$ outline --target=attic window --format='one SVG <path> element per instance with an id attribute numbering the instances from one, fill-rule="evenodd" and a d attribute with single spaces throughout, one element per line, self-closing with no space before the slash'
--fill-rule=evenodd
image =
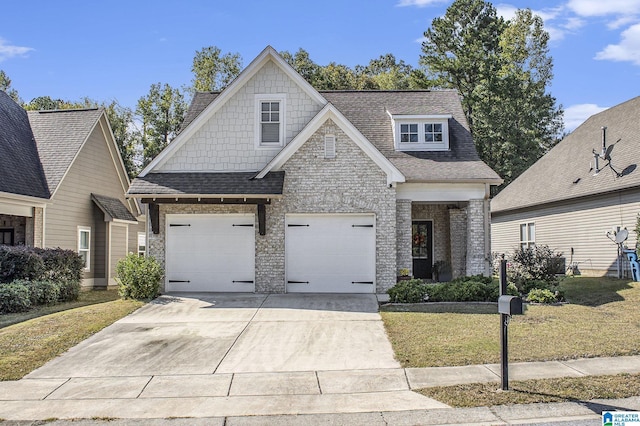
<path id="1" fill-rule="evenodd" d="M 336 143 L 335 136 L 333 135 L 325 135 L 324 141 L 325 155 L 325 159 L 332 159 L 336 157 L 336 146 L 335 141 Z"/>
<path id="2" fill-rule="evenodd" d="M 256 96 L 256 123 L 255 127 L 256 141 L 256 146 L 260 148 L 278 148 L 284 146 L 285 112 L 285 100 L 286 96 L 283 94 L 261 94 Z"/>
<path id="3" fill-rule="evenodd" d="M 401 151 L 445 151 L 450 149 L 448 127 L 448 120 L 453 117 L 450 115 L 434 115 L 430 116 L 426 115 L 422 116 L 392 115 L 392 120 L 394 128 L 394 142 L 396 150 Z"/>

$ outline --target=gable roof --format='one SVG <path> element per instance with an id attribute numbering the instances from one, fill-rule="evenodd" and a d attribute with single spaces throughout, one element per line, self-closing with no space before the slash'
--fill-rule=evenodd
<path id="1" fill-rule="evenodd" d="M 0 91 L 0 157 L 3 161 L 3 165 L 0 169 L 0 192 L 22 195 L 46 199 L 50 196 L 49 190 L 32 131 L 28 120 L 26 111 L 9 97 L 4 91 Z"/>
<path id="2" fill-rule="evenodd" d="M 114 220 L 124 222 L 137 223 L 136 219 L 127 208 L 119 199 L 102 195 L 92 193 L 91 197 L 94 202 L 101 210 L 109 220 Z"/>
<path id="3" fill-rule="evenodd" d="M 321 91 L 320 93 L 330 102 L 386 157 L 403 173 L 408 182 L 472 182 L 477 181 L 498 184 L 502 182 L 501 178 L 479 158 L 456 90 L 411 90 L 409 91 Z M 394 145 L 392 121 L 390 115 L 452 115 L 449 121 L 450 151 L 415 151 L 409 152 L 397 151 Z"/>
<path id="4" fill-rule="evenodd" d="M 139 175 L 142 178 L 156 167 L 162 164 L 174 153 L 204 124 L 214 115 L 225 102 L 236 94 L 244 85 L 249 80 L 270 60 L 277 66 L 301 88 L 307 95 L 321 104 L 325 104 L 326 100 L 271 47 L 267 46 L 235 79 L 200 112 L 194 114 L 192 120 L 174 140 L 159 154 L 155 157 Z"/>
<path id="5" fill-rule="evenodd" d="M 640 187 L 640 114 L 640 96 L 592 116 L 554 147 L 527 170 L 498 194 L 491 202 L 492 213 L 524 208 L 560 201 L 595 195 L 629 188 Z M 599 160 L 601 171 L 595 176 L 589 165 L 593 163 L 592 149 L 600 154 L 602 145 L 602 126 L 607 126 L 606 135 L 607 146 L 615 145 L 611 154 L 613 167 L 620 173 L 628 167 L 624 176 L 618 178 L 609 167 L 603 168 L 608 161 Z"/>
<path id="6" fill-rule="evenodd" d="M 333 104 L 329 103 L 307 124 L 304 129 L 293 138 L 255 177 L 259 179 L 263 178 L 266 174 L 272 170 L 277 170 L 328 120 L 330 119 L 344 131 L 362 150 L 375 163 L 387 174 L 387 183 L 398 182 L 404 182 L 405 178 L 400 171 L 367 140 L 343 115 Z"/>
<path id="7" fill-rule="evenodd" d="M 81 109 L 75 110 L 29 111 L 28 118 L 34 135 L 45 176 L 52 196 L 82 147 L 104 111 L 100 109 Z"/>
<path id="8" fill-rule="evenodd" d="M 503 181 L 494 171 L 479 158 L 457 92 L 453 90 L 413 90 L 409 91 L 319 91 L 324 98 L 329 101 L 342 116 L 403 174 L 407 182 L 482 182 L 498 185 Z M 390 115 L 451 115 L 449 122 L 450 151 L 424 151 L 404 152 L 395 150 L 392 124 Z M 196 118 L 218 95 L 214 92 L 198 92 L 194 96 L 188 115 Z"/>

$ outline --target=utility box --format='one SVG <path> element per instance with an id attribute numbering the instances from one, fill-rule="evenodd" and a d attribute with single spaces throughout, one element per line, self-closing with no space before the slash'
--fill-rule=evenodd
<path id="1" fill-rule="evenodd" d="M 501 295 L 498 300 L 498 310 L 500 314 L 513 315 L 519 315 L 523 314 L 523 303 L 521 297 L 506 295 Z"/>

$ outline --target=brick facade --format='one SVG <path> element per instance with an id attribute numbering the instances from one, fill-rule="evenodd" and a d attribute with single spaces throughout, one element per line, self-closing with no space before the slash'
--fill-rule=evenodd
<path id="1" fill-rule="evenodd" d="M 285 173 L 284 194 L 281 199 L 274 199 L 266 208 L 266 235 L 260 236 L 256 226 L 255 288 L 257 292 L 281 293 L 285 291 L 285 215 L 291 213 L 374 213 L 376 220 L 376 293 L 383 293 L 396 283 L 396 210 L 395 189 L 387 186 L 385 173 L 332 121 L 328 120 L 283 166 Z M 149 233 L 149 253 L 164 265 L 165 243 L 165 214 L 188 213 L 198 214 L 211 213 L 256 213 L 256 207 L 244 205 L 187 205 L 165 204 L 160 206 L 160 234 Z M 331 159 L 324 159 L 324 134 L 336 135 L 336 157 Z"/>
<path id="2" fill-rule="evenodd" d="M 451 251 L 450 252 L 452 275 L 452 279 L 467 275 L 466 267 L 467 253 L 467 209 L 464 208 L 449 209 L 450 232 L 449 230 Z"/>
<path id="3" fill-rule="evenodd" d="M 30 238 L 26 238 L 27 230 L 27 222 L 32 222 L 31 218 L 20 216 L 6 215 L 0 214 L 0 228 L 9 229 L 13 229 L 13 245 L 30 245 L 26 243 Z"/>
<path id="4" fill-rule="evenodd" d="M 413 275 L 412 242 L 411 228 L 412 224 L 412 200 L 397 200 L 396 205 L 396 261 L 398 270 L 404 268 L 409 269 L 411 275 Z"/>
<path id="5" fill-rule="evenodd" d="M 446 204 L 429 204 L 413 203 L 412 208 L 412 220 L 431 220 L 433 223 L 433 262 L 440 261 L 444 261 L 450 264 L 450 252 L 449 221 L 448 210 Z"/>
<path id="6" fill-rule="evenodd" d="M 486 223 L 485 219 L 486 205 L 486 200 L 470 200 L 468 204 L 467 223 L 467 256 L 466 263 L 467 275 L 486 274 L 488 262 L 488 253 L 486 253 L 486 242 L 489 234 L 485 230 Z"/>

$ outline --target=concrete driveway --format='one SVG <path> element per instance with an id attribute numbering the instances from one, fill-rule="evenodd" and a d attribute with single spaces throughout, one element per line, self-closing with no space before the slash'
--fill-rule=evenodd
<path id="1" fill-rule="evenodd" d="M 50 378 L 203 374 L 292 372 L 399 368 L 377 311 L 377 301 L 375 295 L 300 295 L 222 294 L 165 295 L 83 342 L 63 355 L 28 375 L 27 378 Z"/>

